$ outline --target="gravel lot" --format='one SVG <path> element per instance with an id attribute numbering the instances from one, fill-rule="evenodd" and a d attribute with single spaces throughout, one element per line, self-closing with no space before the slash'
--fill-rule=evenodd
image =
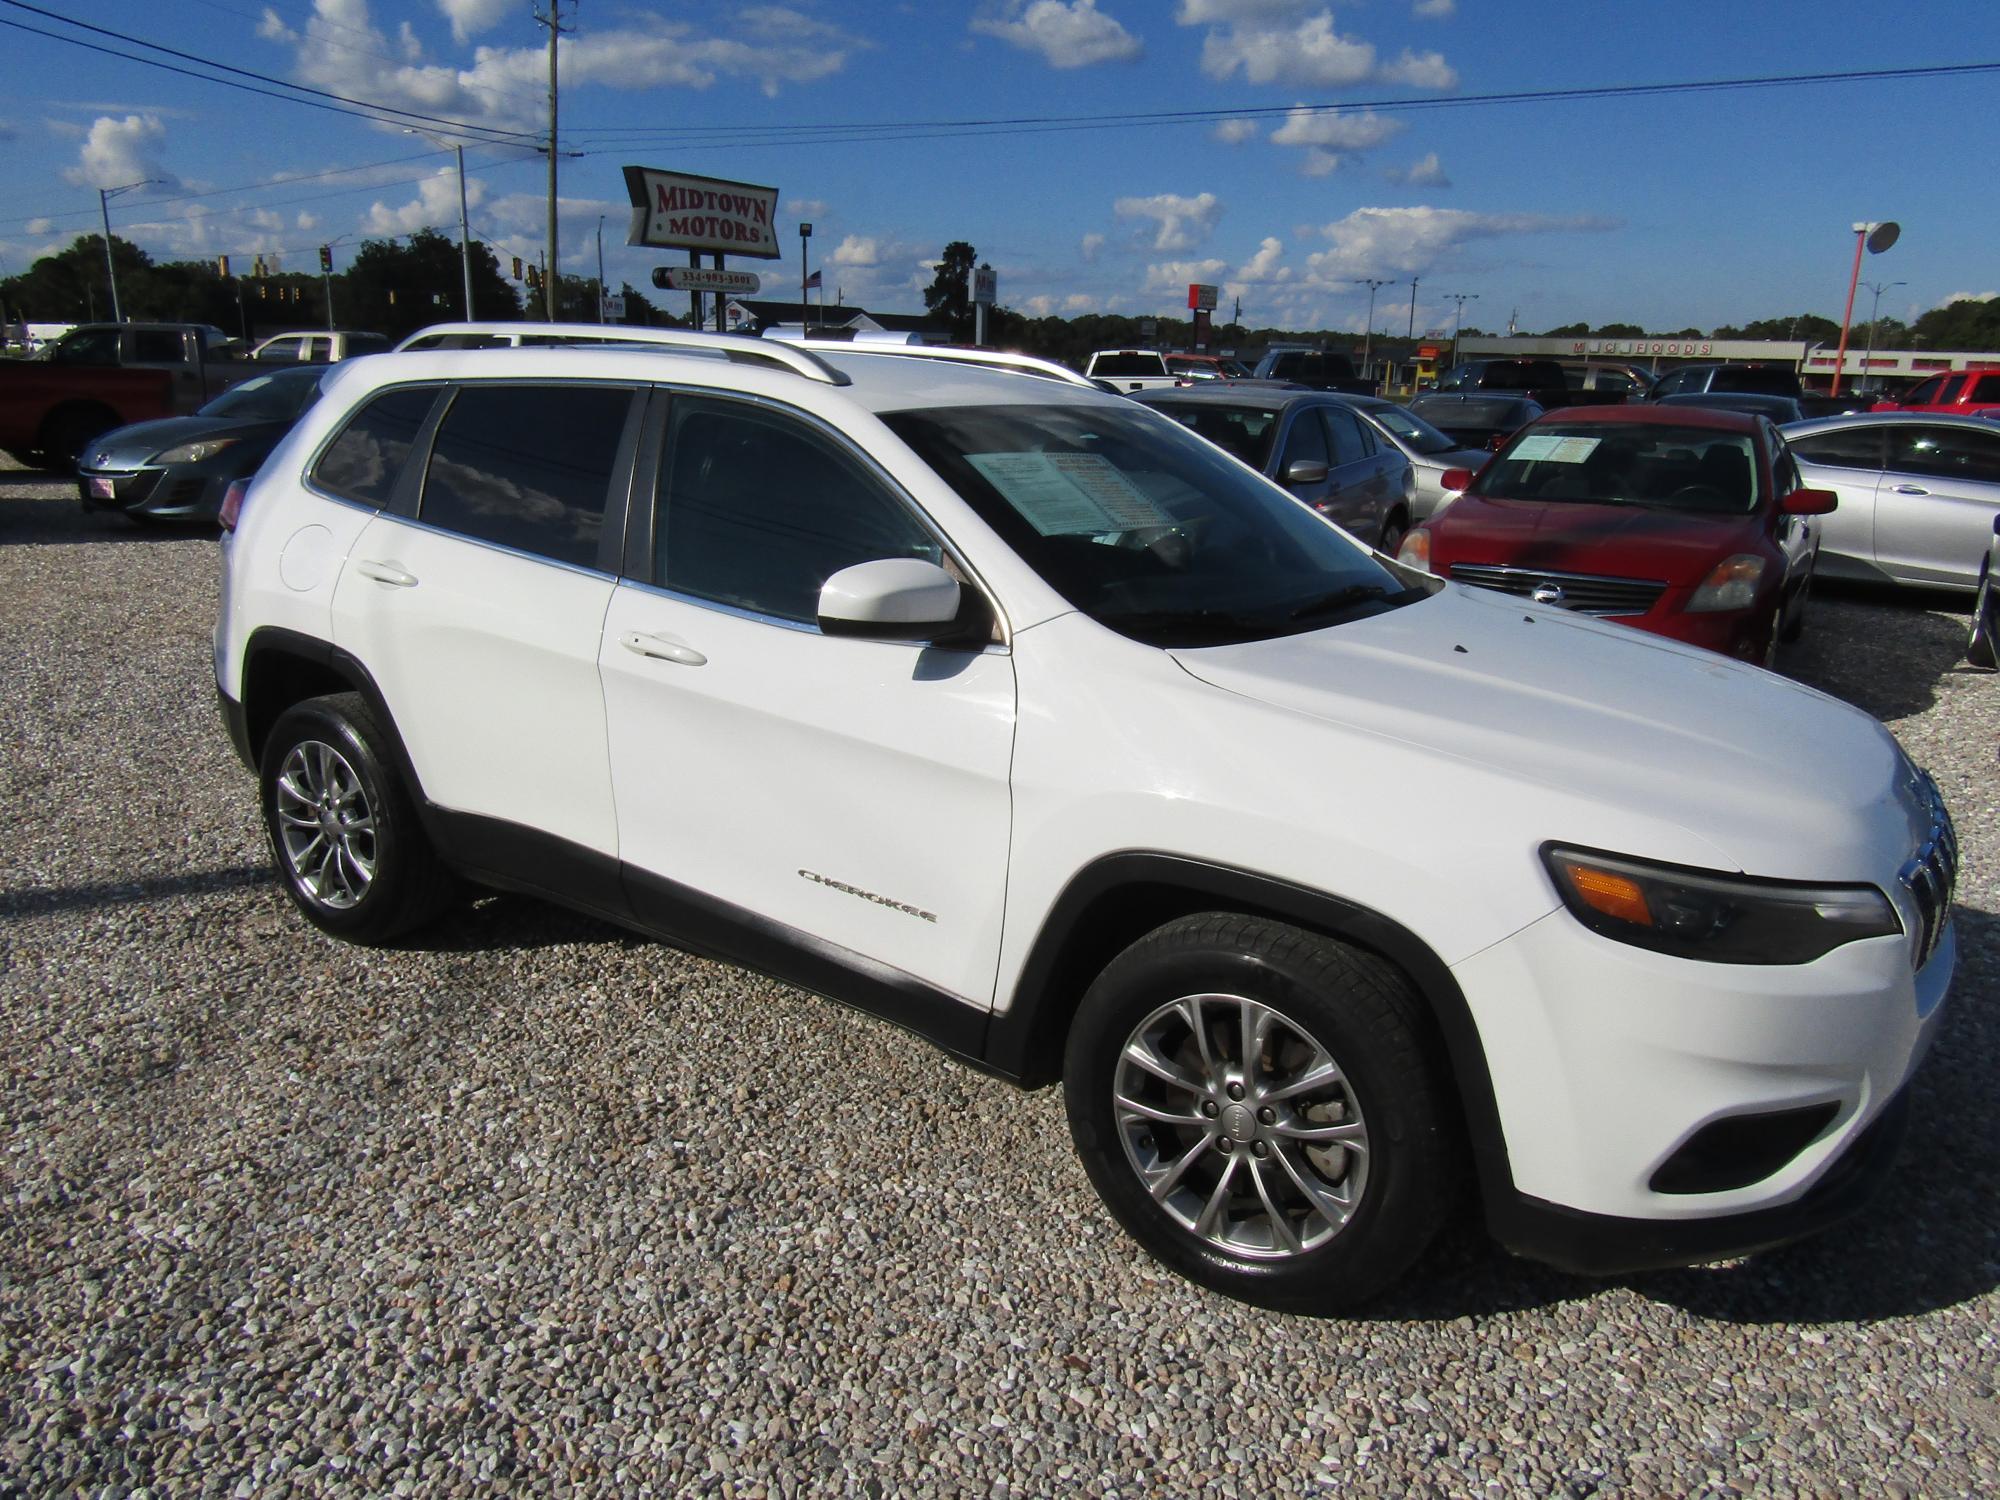
<path id="1" fill-rule="evenodd" d="M 0 763 L 0 1493 L 41 1494 L 1266 1495 L 1965 1494 L 1999 1489 L 2000 1134 L 1990 1062 L 2000 1035 L 2000 681 L 1958 666 L 1964 613 L 1871 594 L 1822 599 L 1788 670 L 1883 717 L 1944 786 L 1966 845 L 1957 916 L 1965 963 L 1897 1178 L 1865 1219 L 1814 1242 L 1731 1266 L 1590 1283 L 1510 1260 L 1463 1230 L 1370 1316 L 1335 1323 L 1271 1316 L 1202 1293 L 1156 1269 L 1101 1212 L 1072 1156 L 1055 1092 L 1022 1096 L 896 1031 L 787 988 L 512 896 L 484 899 L 405 952 L 338 947 L 304 925 L 269 878 L 252 788 L 215 719 L 208 652 L 218 560 L 210 539 L 81 516 L 64 486 L 0 469 L 0 641 L 6 724 Z"/>

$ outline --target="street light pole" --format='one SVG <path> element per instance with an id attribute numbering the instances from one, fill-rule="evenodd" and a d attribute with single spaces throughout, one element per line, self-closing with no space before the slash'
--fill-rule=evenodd
<path id="1" fill-rule="evenodd" d="M 1864 249 L 1870 253 L 1882 253 L 1895 245 L 1900 233 L 1900 225 L 1893 221 L 1872 221 L 1852 224 L 1852 229 L 1856 236 L 1856 247 L 1830 394 L 1837 396 L 1840 391 L 1854 299 Z"/>
<path id="2" fill-rule="evenodd" d="M 469 322 L 475 318 L 472 273 L 469 249 L 469 221 L 467 191 L 463 147 L 462 143 L 453 142 L 459 187 L 461 230 L 461 260 L 463 287 L 464 319 Z"/>
<path id="3" fill-rule="evenodd" d="M 1445 294 L 1447 300 L 1452 300 L 1456 303 L 1452 347 L 1452 363 L 1455 367 L 1458 363 L 1460 329 L 1464 301 L 1477 300 L 1479 294 Z"/>
<path id="4" fill-rule="evenodd" d="M 1406 340 L 1414 341 L 1414 318 L 1419 278 L 1413 275 L 1411 281 L 1412 291 L 1411 295 L 1408 328 L 1406 332 Z"/>
<path id="5" fill-rule="evenodd" d="M 602 234 L 606 216 L 600 215 L 596 233 L 598 320 L 601 324 L 606 322 L 605 306 L 606 302 L 606 292 L 603 257 Z"/>
<path id="6" fill-rule="evenodd" d="M 547 206 L 545 283 L 545 311 L 547 322 L 557 322 L 558 235 L 557 161 L 558 153 L 558 38 L 566 30 L 574 30 L 574 26 L 564 27 L 560 14 L 561 0 L 547 0 L 547 11 L 534 11 L 535 21 L 548 27 L 548 79 L 549 129 L 547 148 Z"/>
<path id="7" fill-rule="evenodd" d="M 119 300 L 108 215 L 109 198 L 162 181 L 158 179 L 148 179 L 138 182 L 116 187 L 99 189 L 106 264 L 114 322 L 124 322 Z"/>
<path id="8" fill-rule="evenodd" d="M 1363 379 L 1372 381 L 1372 327 L 1377 293 L 1380 288 L 1396 283 L 1386 279 L 1358 278 L 1353 283 L 1369 286 L 1370 294 L 1369 309 L 1364 339 Z"/>
<path id="9" fill-rule="evenodd" d="M 1862 283 L 1872 291 L 1871 313 L 1867 345 L 1862 374 L 1856 390 L 1866 390 L 1874 351 L 1880 297 L 1884 291 L 1908 283 L 1901 280 L 1887 283 Z"/>

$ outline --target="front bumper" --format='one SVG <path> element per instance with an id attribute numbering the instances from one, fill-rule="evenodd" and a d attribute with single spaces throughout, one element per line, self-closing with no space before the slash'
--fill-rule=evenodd
<path id="1" fill-rule="evenodd" d="M 1560 909 L 1454 968 L 1484 1046 L 1506 1149 L 1509 1183 L 1488 1182 L 1487 1211 L 1496 1238 L 1520 1252 L 1580 1270 L 1626 1270 L 1726 1257 L 1811 1232 L 1858 1205 L 1893 1147 L 1894 1109 L 1934 1038 L 1956 963 L 1956 934 L 1947 924 L 1928 962 L 1913 973 L 1914 936 L 1895 935 L 1846 944 L 1811 964 L 1788 966 L 1701 964 L 1639 949 L 1593 934 Z M 1686 1171 L 1705 1139 L 1765 1120 L 1813 1123 L 1769 1156 L 1742 1156 L 1742 1171 Z M 1906 927 L 1916 932 L 1913 915 L 1899 904 Z"/>
<path id="2" fill-rule="evenodd" d="M 135 470 L 80 470 L 77 475 L 79 499 L 85 510 L 115 511 L 129 515 L 164 520 L 213 520 L 218 516 L 228 480 L 190 468 L 142 468 Z"/>

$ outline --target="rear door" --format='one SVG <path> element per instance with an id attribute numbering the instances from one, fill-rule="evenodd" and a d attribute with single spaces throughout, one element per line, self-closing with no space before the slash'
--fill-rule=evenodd
<path id="1" fill-rule="evenodd" d="M 896 484 L 837 433 L 791 408 L 716 395 L 663 396 L 656 484 L 635 494 L 627 579 L 614 591 L 601 654 L 620 842 L 632 902 L 641 915 L 672 932 L 713 925 L 742 938 L 865 975 L 906 994 L 909 976 L 982 1012 L 991 1007 L 1005 897 L 1016 698 L 1012 655 L 1001 643 L 968 650 L 823 634 L 816 623 L 819 586 L 839 568 L 881 557 L 926 557 L 966 578 L 942 539 Z"/>
<path id="2" fill-rule="evenodd" d="M 1336 484 L 1334 518 L 1355 537 L 1371 545 L 1378 539 L 1392 506 L 1400 499 L 1400 461 L 1378 448 L 1353 413 L 1343 407 L 1328 405 L 1317 412 L 1327 427 L 1333 458 L 1332 478 Z"/>
<path id="3" fill-rule="evenodd" d="M 621 516 L 637 429 L 634 389 L 604 384 L 481 382 L 458 387 L 437 419 L 412 514 L 384 510 L 372 519 L 351 548 L 332 601 L 334 640 L 368 667 L 390 710 L 428 800 L 442 809 L 537 831 L 599 854 L 615 857 L 617 840 L 597 657 L 621 539 L 605 535 L 606 512 Z"/>
<path id="4" fill-rule="evenodd" d="M 1880 477 L 1875 518 L 1875 547 L 1878 564 L 1898 579 L 1973 588 L 1992 535 L 1993 518 L 2000 510 L 2000 428 L 1988 433 L 1982 424 L 1937 423 L 1902 423 L 1891 429 L 1887 471 Z"/>

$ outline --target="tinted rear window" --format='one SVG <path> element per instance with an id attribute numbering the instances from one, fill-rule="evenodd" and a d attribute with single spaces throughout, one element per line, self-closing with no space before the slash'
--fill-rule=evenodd
<path id="1" fill-rule="evenodd" d="M 470 386 L 459 391 L 439 425 L 426 475 L 419 516 L 424 522 L 483 540 L 583 567 L 594 567 L 609 488 L 632 396 L 625 388 L 586 386 Z"/>
<path id="2" fill-rule="evenodd" d="M 1144 353 L 1099 354 L 1091 368 L 1094 376 L 1128 376 L 1132 377 L 1161 376 L 1167 374 L 1164 362 L 1160 355 Z"/>
<path id="3" fill-rule="evenodd" d="M 323 452 L 311 476 L 313 484 L 330 493 L 377 509 L 388 504 L 407 457 L 435 402 L 437 386 L 402 387 L 383 392 L 354 414 L 336 439 Z"/>
<path id="4" fill-rule="evenodd" d="M 1716 370 L 1710 384 L 1711 390 L 1776 394 L 1795 394 L 1799 387 L 1796 374 L 1789 369 L 1776 367 L 1726 366 Z"/>

